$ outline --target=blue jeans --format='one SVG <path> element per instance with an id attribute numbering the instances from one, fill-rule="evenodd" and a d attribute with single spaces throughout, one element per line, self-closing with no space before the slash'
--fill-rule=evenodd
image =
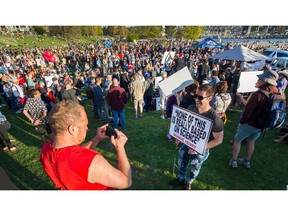
<path id="1" fill-rule="evenodd" d="M 189 148 L 187 145 L 183 144 L 179 149 L 179 156 L 178 160 L 179 176 L 178 174 L 179 181 L 184 182 L 185 180 L 186 175 L 186 171 L 189 160 L 191 160 L 191 167 L 189 179 L 187 182 L 190 184 L 195 180 L 199 173 L 202 165 L 205 160 L 207 160 L 207 159 L 209 155 L 209 150 L 205 151 L 203 156 L 199 154 L 188 154 Z"/>
<path id="2" fill-rule="evenodd" d="M 122 127 L 122 130 L 125 130 L 126 128 L 126 124 L 125 115 L 124 111 L 125 113 L 125 109 L 123 109 L 119 111 L 118 111 L 111 109 L 113 116 L 114 128 L 118 129 L 118 115 L 120 115 L 120 119 Z"/>
<path id="3" fill-rule="evenodd" d="M 108 109 L 105 103 L 106 102 L 98 102 L 98 106 L 99 112 L 100 121 L 104 120 L 104 117 L 102 115 L 102 109 L 103 111 L 106 119 L 109 123 L 110 119 Z"/>

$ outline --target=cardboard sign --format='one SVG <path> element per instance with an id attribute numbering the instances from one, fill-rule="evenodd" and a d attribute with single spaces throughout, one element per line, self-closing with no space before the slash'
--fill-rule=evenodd
<path id="1" fill-rule="evenodd" d="M 194 82 L 190 72 L 187 67 L 186 65 L 185 67 L 178 71 L 159 83 L 158 85 L 164 94 L 168 97 L 182 90 L 186 87 L 190 85 Z"/>
<path id="2" fill-rule="evenodd" d="M 162 65 L 166 64 L 169 65 L 172 63 L 172 59 L 170 57 L 169 52 L 165 51 L 161 62 Z M 170 52 L 172 58 L 174 58 L 175 54 L 175 52 Z"/>
<path id="3" fill-rule="evenodd" d="M 213 124 L 213 121 L 207 118 L 200 115 L 175 105 L 174 104 L 172 113 L 170 126 L 169 130 L 169 134 L 181 142 L 185 144 L 203 156 L 207 143 L 208 143 Z"/>
<path id="4" fill-rule="evenodd" d="M 258 90 L 255 86 L 255 85 L 258 80 L 257 74 L 258 75 L 259 75 L 263 73 L 263 71 L 250 71 L 248 72 L 241 72 L 238 85 L 237 92 L 242 93 L 254 92 Z"/>

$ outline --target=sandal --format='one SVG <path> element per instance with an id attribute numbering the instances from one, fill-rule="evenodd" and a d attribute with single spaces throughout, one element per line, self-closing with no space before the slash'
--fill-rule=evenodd
<path id="1" fill-rule="evenodd" d="M 7 145 L 6 147 L 2 147 L 3 152 L 4 151 L 8 150 L 8 149 Z"/>

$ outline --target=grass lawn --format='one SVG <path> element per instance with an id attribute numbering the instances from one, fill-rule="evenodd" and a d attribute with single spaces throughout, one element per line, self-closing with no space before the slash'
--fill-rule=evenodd
<path id="1" fill-rule="evenodd" d="M 248 170 L 241 166 L 237 169 L 233 169 L 227 166 L 232 154 L 232 146 L 228 141 L 234 137 L 240 114 L 240 110 L 236 111 L 229 110 L 227 114 L 228 121 L 224 129 L 224 140 L 222 144 L 215 148 L 210 150 L 210 155 L 207 161 L 203 164 L 202 169 L 197 179 L 193 184 L 193 189 L 198 190 L 285 190 L 288 183 L 288 173 L 287 175 L 288 163 L 286 162 L 288 145 L 274 143 L 273 140 L 278 134 L 277 130 L 266 132 L 264 140 L 261 138 L 257 140 L 251 162 L 253 166 Z M 135 120 L 132 103 L 130 101 L 126 107 L 126 113 L 127 129 L 124 133 L 128 136 L 128 141 L 126 147 L 127 154 L 132 166 L 133 185 L 127 190 L 178 190 L 179 188 L 167 184 L 172 178 L 176 176 L 177 172 L 173 165 L 175 160 L 177 160 L 177 152 L 174 142 L 170 142 L 166 140 L 169 123 L 168 119 L 162 120 L 160 117 L 160 111 L 154 111 L 144 114 L 142 119 Z M 13 152 L 6 152 L 0 151 L 0 164 L 6 171 L 12 181 L 22 190 L 54 190 L 55 188 L 42 169 L 39 159 L 39 153 L 42 145 L 40 139 L 33 126 L 28 122 L 23 114 L 16 114 L 5 107 L 0 109 L 10 122 L 12 126 L 9 132 L 11 138 L 17 140 L 13 143 L 19 148 Z M 92 104 L 91 99 L 85 102 L 85 107 L 89 120 L 89 130 L 87 136 L 87 140 L 93 137 L 97 128 L 102 125 L 99 121 L 93 118 Z M 116 166 L 117 164 L 117 158 L 113 146 L 106 140 L 100 143 L 96 149 L 102 153 L 107 160 Z M 240 156 L 244 155 L 245 147 L 244 143 L 241 150 Z"/>

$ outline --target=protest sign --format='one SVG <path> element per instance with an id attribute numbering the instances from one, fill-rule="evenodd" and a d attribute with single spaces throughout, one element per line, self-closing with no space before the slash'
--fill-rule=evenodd
<path id="1" fill-rule="evenodd" d="M 154 79 L 154 88 L 156 89 L 160 88 L 158 86 L 158 84 L 162 79 L 162 77 L 160 76 L 156 77 Z"/>
<path id="2" fill-rule="evenodd" d="M 190 111 L 175 105 L 174 104 L 172 113 L 170 126 L 169 130 L 169 134 L 192 149 L 203 155 L 207 144 L 208 143 L 213 124 L 212 120 Z"/>
<path id="3" fill-rule="evenodd" d="M 255 85 L 259 78 L 256 76 L 263 73 L 263 71 L 250 71 L 248 72 L 241 72 L 238 85 L 237 92 L 242 93 L 254 92 L 258 90 L 255 86 Z"/>
<path id="4" fill-rule="evenodd" d="M 52 79 L 54 76 L 44 76 L 44 79 L 47 87 L 50 87 L 51 86 L 53 82 Z"/>
<path id="5" fill-rule="evenodd" d="M 170 54 L 169 56 L 169 52 L 165 51 L 161 62 L 162 66 L 164 64 L 170 65 L 171 64 L 173 60 L 170 58 L 172 57 L 173 59 L 175 55 L 175 52 L 170 52 Z M 170 56 L 171 54 L 171 57 Z"/>
<path id="6" fill-rule="evenodd" d="M 182 90 L 186 87 L 190 85 L 194 82 L 190 72 L 187 67 L 186 65 L 185 67 L 178 71 L 159 83 L 158 85 L 164 94 L 168 97 Z"/>

